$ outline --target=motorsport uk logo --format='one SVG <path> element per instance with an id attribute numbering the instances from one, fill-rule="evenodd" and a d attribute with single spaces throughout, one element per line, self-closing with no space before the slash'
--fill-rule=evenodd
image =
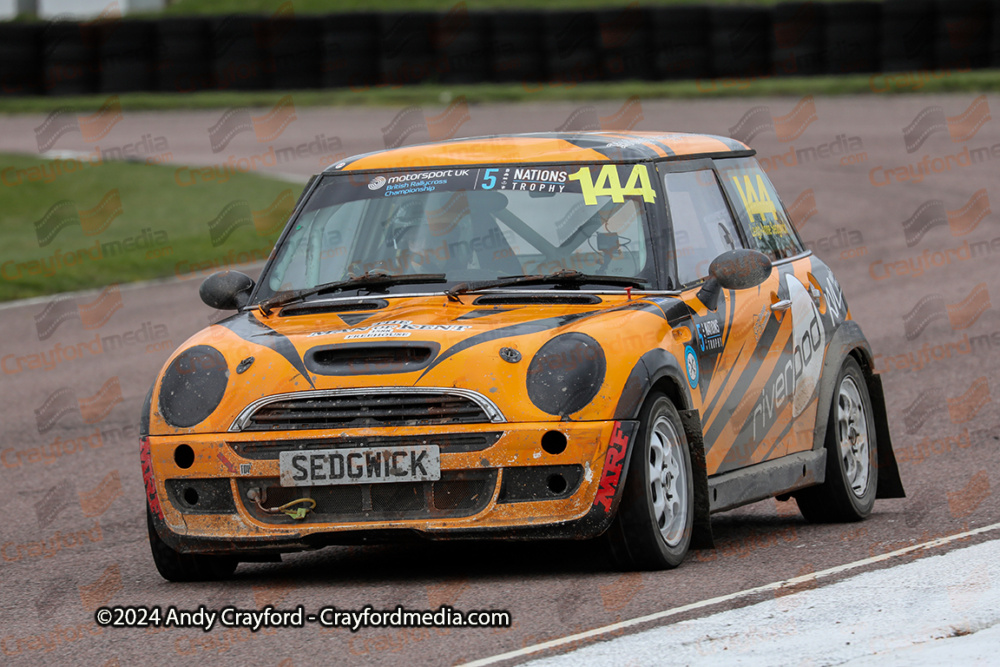
<path id="1" fill-rule="evenodd" d="M 244 132 L 252 132 L 258 144 L 275 140 L 297 117 L 291 94 L 280 99 L 268 112 L 260 116 L 255 116 L 245 107 L 227 109 L 213 126 L 208 129 L 209 143 L 213 153 L 218 153 L 224 150 L 235 137 Z"/>
<path id="2" fill-rule="evenodd" d="M 449 139 L 455 136 L 462 125 L 471 119 L 466 97 L 460 95 L 439 115 L 427 116 L 421 106 L 410 106 L 401 110 L 386 127 L 381 128 L 385 148 L 398 148 L 411 136 L 419 132 L 426 132 L 433 141 Z"/>
<path id="3" fill-rule="evenodd" d="M 91 115 L 81 115 L 64 108 L 57 109 L 49 114 L 40 126 L 34 129 L 39 152 L 43 153 L 51 149 L 61 137 L 70 133 L 79 133 L 85 142 L 94 143 L 107 135 L 111 130 L 123 117 L 120 101 L 117 95 L 113 95 L 104 102 L 97 112 Z"/>

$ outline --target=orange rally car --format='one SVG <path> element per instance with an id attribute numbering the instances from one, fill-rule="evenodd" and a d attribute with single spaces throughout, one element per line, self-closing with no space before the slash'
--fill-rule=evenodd
<path id="1" fill-rule="evenodd" d="M 677 133 L 583 132 L 471 138 L 371 153 L 337 163 L 309 182 L 257 283 L 235 270 L 212 274 L 200 288 L 207 305 L 238 312 L 188 339 L 168 360 L 147 395 L 141 418 L 141 462 L 146 486 L 150 544 L 159 573 L 173 581 L 227 577 L 241 561 L 276 560 L 281 552 L 418 537 L 433 538 L 604 538 L 621 567 L 647 569 L 677 566 L 689 549 L 712 546 L 710 514 L 775 496 L 796 498 L 803 515 L 811 521 L 853 521 L 870 515 L 875 499 L 904 496 L 890 441 L 880 377 L 873 372 L 872 353 L 830 268 L 804 248 L 774 188 L 746 145 L 728 138 Z"/>

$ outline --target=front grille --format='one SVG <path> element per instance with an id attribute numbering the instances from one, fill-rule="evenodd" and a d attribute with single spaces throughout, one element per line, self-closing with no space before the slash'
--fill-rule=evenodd
<path id="1" fill-rule="evenodd" d="M 396 483 L 303 487 L 280 487 L 278 478 L 264 478 L 239 480 L 238 485 L 241 502 L 249 513 L 260 521 L 273 524 L 367 522 L 428 518 L 432 519 L 470 516 L 485 509 L 493 495 L 497 480 L 497 470 L 461 470 L 457 471 L 442 471 L 441 479 L 434 482 Z M 251 487 L 263 488 L 266 496 L 265 507 L 276 507 L 300 498 L 310 498 L 316 501 L 316 508 L 299 522 L 283 514 L 270 514 L 260 511 L 256 504 L 246 499 L 246 494 Z"/>
<path id="2" fill-rule="evenodd" d="M 437 445 L 442 453 L 472 452 L 485 450 L 496 443 L 504 433 L 490 432 L 458 433 L 440 433 L 423 435 L 322 438 L 301 440 L 232 441 L 228 442 L 234 453 L 243 458 L 258 460 L 278 460 L 281 451 L 370 447 L 375 448 Z"/>
<path id="3" fill-rule="evenodd" d="M 394 391 L 378 389 L 325 392 L 305 392 L 301 396 L 272 397 L 239 417 L 230 430 L 278 430 L 438 425 L 484 423 L 503 420 L 494 406 L 491 416 L 481 403 L 457 391 L 418 391 L 402 388 Z"/>

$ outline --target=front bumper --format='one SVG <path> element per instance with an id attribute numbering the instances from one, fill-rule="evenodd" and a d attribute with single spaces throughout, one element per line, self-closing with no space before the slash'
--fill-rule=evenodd
<path id="1" fill-rule="evenodd" d="M 355 429 L 334 433 L 321 431 L 254 432 L 177 436 L 151 436 L 143 442 L 143 470 L 152 517 L 160 538 L 177 551 L 211 553 L 259 553 L 301 550 L 327 545 L 424 538 L 588 538 L 602 533 L 610 524 L 624 480 L 628 445 L 635 431 L 636 421 L 514 423 L 380 429 Z M 340 486 L 279 487 L 278 452 L 289 449 L 355 447 L 364 442 L 440 444 L 442 481 L 417 483 Z M 301 520 L 262 512 L 249 497 L 251 488 L 266 494 L 265 507 L 274 507 L 296 498 L 313 497 L 318 506 Z M 542 435 L 555 430 L 566 437 L 565 449 L 557 454 L 542 448 Z M 178 447 L 189 446 L 194 457 L 178 455 Z"/>

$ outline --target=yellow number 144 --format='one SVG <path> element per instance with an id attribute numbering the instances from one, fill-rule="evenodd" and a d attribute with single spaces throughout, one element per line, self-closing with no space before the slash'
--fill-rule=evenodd
<path id="1" fill-rule="evenodd" d="M 586 205 L 597 205 L 597 196 L 611 196 L 613 202 L 622 203 L 625 196 L 642 196 L 643 200 L 650 203 L 655 202 L 655 193 L 650 183 L 647 165 L 641 164 L 634 165 L 624 187 L 621 184 L 617 166 L 609 164 L 602 166 L 595 182 L 592 177 L 591 167 L 583 167 L 567 177 L 571 180 L 576 180 L 580 182 L 582 194 Z"/>

